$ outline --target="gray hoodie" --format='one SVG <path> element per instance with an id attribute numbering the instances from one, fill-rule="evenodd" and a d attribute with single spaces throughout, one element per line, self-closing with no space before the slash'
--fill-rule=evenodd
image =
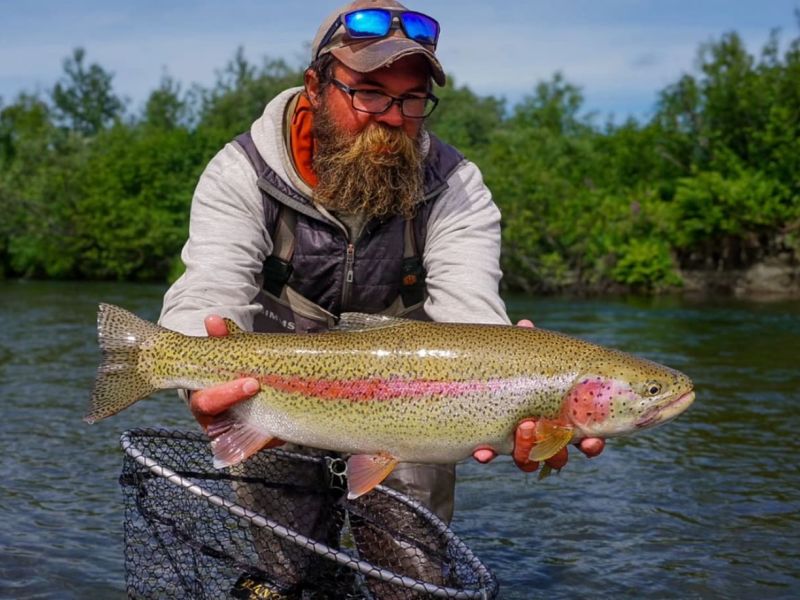
<path id="1" fill-rule="evenodd" d="M 246 157 L 231 144 L 227 144 L 208 164 L 197 185 L 191 206 L 190 233 L 181 255 L 187 271 L 172 285 L 165 296 L 160 322 L 164 326 L 189 335 L 205 335 L 203 320 L 209 313 L 231 318 L 246 330 L 252 330 L 254 315 L 262 308 L 253 302 L 261 283 L 260 275 L 265 258 L 272 253 L 272 242 L 266 228 L 261 192 L 256 184 L 257 177 Z M 435 203 L 428 222 L 423 258 L 428 296 L 424 309 L 434 321 L 497 323 L 509 323 L 504 304 L 499 295 L 500 215 L 477 167 L 469 161 L 465 161 L 448 179 L 449 188 Z M 291 161 L 286 136 L 287 111 L 302 87 L 284 91 L 268 103 L 262 116 L 252 124 L 251 133 L 256 146 L 266 163 L 283 179 L 307 194 Z"/>

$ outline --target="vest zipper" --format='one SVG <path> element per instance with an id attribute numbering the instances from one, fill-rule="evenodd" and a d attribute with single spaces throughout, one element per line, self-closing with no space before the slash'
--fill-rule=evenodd
<path id="1" fill-rule="evenodd" d="M 345 272 L 345 279 L 342 290 L 342 311 L 345 311 L 350 298 L 352 286 L 354 279 L 354 275 L 353 268 L 355 256 L 355 247 L 353 243 L 349 242 L 346 249 Z"/>

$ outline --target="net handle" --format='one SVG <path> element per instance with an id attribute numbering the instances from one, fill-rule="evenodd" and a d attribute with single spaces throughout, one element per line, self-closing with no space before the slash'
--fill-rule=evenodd
<path id="1" fill-rule="evenodd" d="M 135 461 L 155 474 L 218 507 L 222 508 L 235 516 L 245 518 L 258 527 L 267 528 L 278 536 L 349 568 L 354 568 L 363 575 L 394 584 L 400 583 L 403 587 L 443 598 L 486 600 L 489 596 L 485 588 L 478 590 L 460 590 L 436 585 L 392 572 L 315 541 L 299 533 L 229 500 L 208 491 L 147 456 L 136 446 L 132 438 L 150 435 L 159 435 L 163 437 L 163 432 L 146 430 L 125 431 L 121 436 L 120 444 L 124 452 Z M 432 522 L 444 528 L 441 532 L 448 536 L 448 540 L 457 544 L 462 551 L 466 551 L 474 568 L 479 572 L 481 581 L 485 581 L 484 576 L 488 575 L 487 569 L 456 535 L 434 515 L 423 506 L 391 489 L 379 486 L 382 491 L 416 509 L 426 513 L 427 518 L 433 517 Z"/>

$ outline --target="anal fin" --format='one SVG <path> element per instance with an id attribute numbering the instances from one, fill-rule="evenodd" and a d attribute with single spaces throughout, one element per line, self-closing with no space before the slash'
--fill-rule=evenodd
<path id="1" fill-rule="evenodd" d="M 380 454 L 376 455 L 352 455 L 347 462 L 348 499 L 354 499 L 368 492 L 383 481 L 392 471 L 398 463 L 397 459 L 388 454 Z"/>
<path id="2" fill-rule="evenodd" d="M 214 467 L 218 469 L 238 464 L 274 442 L 274 437 L 264 433 L 247 423 L 238 422 L 225 415 L 221 416 L 210 424 L 207 430 L 208 435 L 212 438 L 211 445 L 214 458 Z"/>

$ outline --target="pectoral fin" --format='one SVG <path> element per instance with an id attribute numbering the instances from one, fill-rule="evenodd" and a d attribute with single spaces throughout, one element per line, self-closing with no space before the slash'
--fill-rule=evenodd
<path id="1" fill-rule="evenodd" d="M 223 414 L 210 425 L 207 430 L 208 435 L 212 438 L 211 445 L 214 458 L 214 467 L 219 469 L 237 464 L 241 462 L 274 442 L 275 438 L 256 429 L 247 423 L 238 422 Z"/>
<path id="2" fill-rule="evenodd" d="M 546 421 L 538 421 L 536 428 L 536 442 L 531 451 L 529 456 L 529 460 L 534 461 L 543 461 L 555 455 L 571 441 L 573 436 L 573 429 L 570 427 L 566 427 Z"/>
<path id="3" fill-rule="evenodd" d="M 354 499 L 368 492 L 383 481 L 392 471 L 398 462 L 394 457 L 388 454 L 381 454 L 377 455 L 352 455 L 347 462 L 348 499 Z"/>

